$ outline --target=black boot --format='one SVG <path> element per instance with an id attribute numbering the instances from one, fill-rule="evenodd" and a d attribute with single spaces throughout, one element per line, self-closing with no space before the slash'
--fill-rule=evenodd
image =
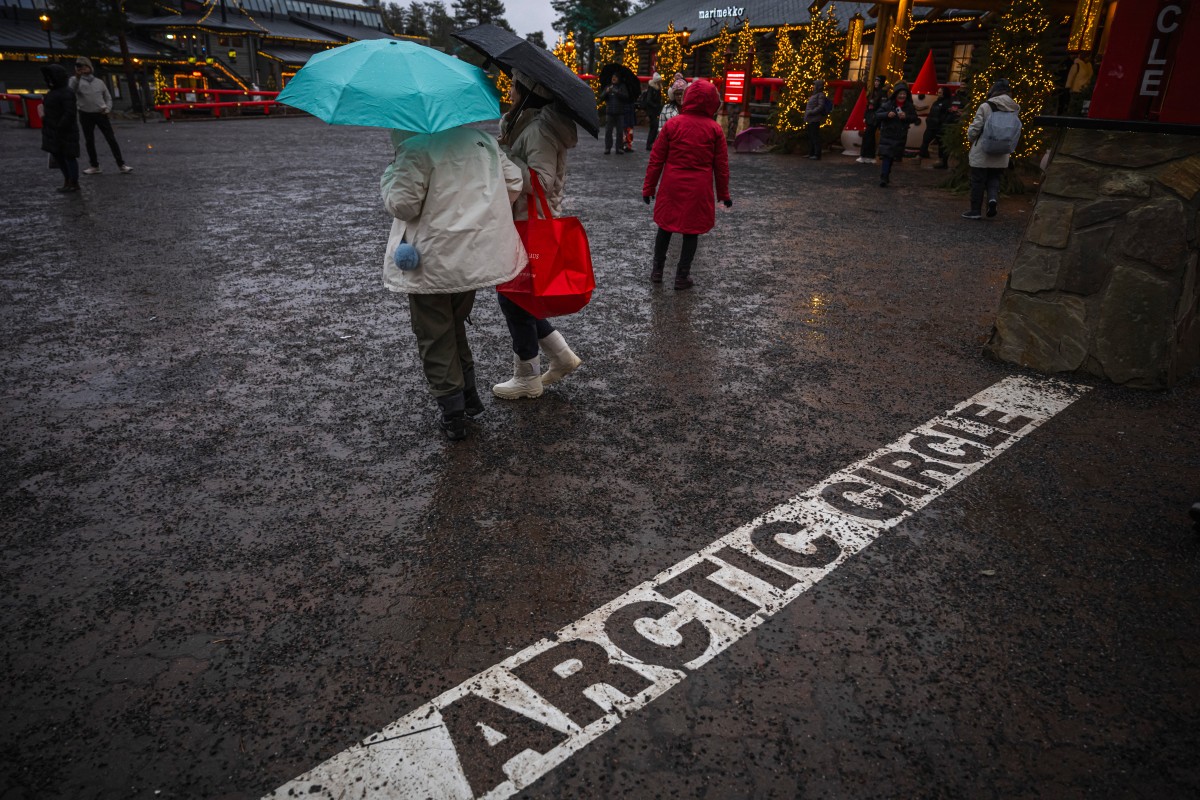
<path id="1" fill-rule="evenodd" d="M 441 411 L 441 417 L 439 421 L 439 426 L 448 438 L 453 441 L 457 441 L 465 439 L 467 435 L 465 412 L 465 400 L 463 392 L 458 392 L 452 395 L 436 398 Z"/>
<path id="2" fill-rule="evenodd" d="M 689 278 L 690 268 L 690 263 L 686 264 L 680 263 L 677 267 L 675 274 L 674 287 L 675 290 L 684 290 L 693 287 L 693 281 Z"/>
<path id="3" fill-rule="evenodd" d="M 466 415 L 470 417 L 477 417 L 485 411 L 485 407 L 476 388 L 474 371 L 464 372 L 464 389 L 463 393 Z"/>
<path id="4" fill-rule="evenodd" d="M 662 261 L 656 259 L 653 263 L 650 279 L 652 283 L 661 284 L 663 280 L 663 275 L 665 267 L 665 257 Z"/>

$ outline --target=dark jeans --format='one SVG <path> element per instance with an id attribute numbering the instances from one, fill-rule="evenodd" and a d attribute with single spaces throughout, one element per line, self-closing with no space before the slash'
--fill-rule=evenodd
<path id="1" fill-rule="evenodd" d="M 821 127 L 822 121 L 808 121 L 806 127 L 810 150 L 809 156 L 819 158 L 821 157 L 823 147 L 822 142 Z"/>
<path id="2" fill-rule="evenodd" d="M 71 157 L 66 157 L 59 155 L 55 156 L 59 168 L 63 175 L 66 183 L 77 183 L 78 181 L 80 172 L 78 159 Z"/>
<path id="3" fill-rule="evenodd" d="M 80 112 L 80 119 L 89 161 L 92 167 L 99 167 L 95 143 L 95 129 L 99 127 L 119 167 L 125 163 L 118 143 L 116 139 L 108 116 L 102 113 Z"/>
<path id="4" fill-rule="evenodd" d="M 942 128 L 927 127 L 923 135 L 919 156 L 922 158 L 931 158 L 929 148 L 931 143 L 936 142 L 938 147 L 940 161 L 946 161 L 947 157 L 946 149 L 942 139 Z"/>
<path id="5" fill-rule="evenodd" d="M 682 234 L 682 248 L 679 264 L 679 268 L 686 275 L 694 258 L 698 243 L 698 234 Z M 659 228 L 655 241 L 654 256 L 654 263 L 661 263 L 665 261 L 672 233 L 663 229 Z"/>
<path id="6" fill-rule="evenodd" d="M 502 294 L 497 293 L 500 308 L 504 316 L 511 335 L 514 351 L 521 360 L 527 361 L 537 357 L 539 350 L 539 340 L 553 333 L 555 329 L 553 325 L 544 319 L 538 319 Z"/>
<path id="7" fill-rule="evenodd" d="M 886 180 L 890 179 L 890 173 L 893 167 L 894 159 L 890 156 L 884 155 L 881 160 L 882 165 L 881 172 L 881 179 Z"/>
<path id="8" fill-rule="evenodd" d="M 614 130 L 616 134 L 616 150 L 621 153 L 624 149 L 624 128 L 621 114 L 608 114 L 606 119 L 605 136 L 605 152 L 607 153 L 613 149 L 614 137 Z"/>
<path id="9" fill-rule="evenodd" d="M 985 188 L 988 201 L 998 201 L 1000 183 L 1004 170 L 997 168 L 986 168 L 970 167 L 970 196 L 971 210 L 975 212 L 981 212 L 984 198 Z"/>
<path id="10" fill-rule="evenodd" d="M 875 158 L 876 152 L 876 138 L 878 127 L 873 125 L 867 125 L 862 135 L 863 141 L 861 152 L 861 157 L 869 159 Z"/>
<path id="11" fill-rule="evenodd" d="M 465 322 L 472 309 L 475 298 L 475 290 L 450 294 L 408 294 L 412 329 L 416 336 L 423 369 L 431 392 L 436 399 L 454 395 L 474 385 L 474 361 L 466 336 Z"/>
<path id="12" fill-rule="evenodd" d="M 659 118 L 657 114 L 648 115 L 648 129 L 646 149 L 651 150 L 659 131 Z"/>

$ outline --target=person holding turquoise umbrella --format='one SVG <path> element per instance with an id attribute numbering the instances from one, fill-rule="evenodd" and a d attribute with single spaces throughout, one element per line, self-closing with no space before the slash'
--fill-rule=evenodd
<path id="1" fill-rule="evenodd" d="M 467 437 L 466 418 L 485 411 L 475 384 L 475 365 L 464 327 L 478 290 L 514 279 L 528 259 L 512 220 L 511 204 L 522 194 L 522 172 L 502 151 L 494 138 L 466 124 L 500 117 L 496 91 L 483 70 L 424 46 L 389 39 L 355 42 L 314 56 L 287 86 L 278 101 L 306 110 L 330 123 L 390 127 L 395 158 L 382 175 L 380 186 L 384 206 L 393 218 L 384 260 L 383 280 L 386 289 L 407 294 L 411 322 L 428 386 L 440 409 L 440 427 L 451 441 Z"/>

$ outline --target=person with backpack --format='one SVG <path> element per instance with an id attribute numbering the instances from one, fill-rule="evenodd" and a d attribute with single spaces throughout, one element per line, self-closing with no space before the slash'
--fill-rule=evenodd
<path id="1" fill-rule="evenodd" d="M 824 83 L 823 79 L 816 79 L 813 85 L 814 90 L 807 103 L 803 118 L 806 126 L 810 150 L 808 158 L 814 160 L 820 160 L 823 147 L 822 138 L 820 130 L 833 108 L 833 103 L 824 92 Z"/>
<path id="2" fill-rule="evenodd" d="M 1007 80 L 1001 78 L 992 86 L 986 101 L 980 105 L 967 132 L 967 137 L 971 146 L 968 160 L 970 171 L 970 209 L 962 214 L 963 219 L 982 220 L 983 201 L 986 189 L 988 217 L 996 217 L 1000 182 L 1004 170 L 1008 168 L 1011 155 L 1019 144 L 1021 132 L 1020 107 L 1012 98 Z"/>

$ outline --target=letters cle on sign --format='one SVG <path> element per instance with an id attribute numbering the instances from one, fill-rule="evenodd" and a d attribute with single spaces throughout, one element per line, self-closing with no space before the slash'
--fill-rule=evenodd
<path id="1" fill-rule="evenodd" d="M 809 589 L 881 535 L 965 479 L 1068 406 L 1085 390 L 1064 382 L 1013 377 L 997 383 L 732 532 L 587 615 L 436 697 L 401 719 L 275 791 L 270 798 L 307 797 L 501 799 L 517 793 L 698 670 Z"/>
<path id="2" fill-rule="evenodd" d="M 737 71 L 731 70 L 726 73 L 724 102 L 731 104 L 738 104 L 742 103 L 745 89 L 745 71 Z"/>

